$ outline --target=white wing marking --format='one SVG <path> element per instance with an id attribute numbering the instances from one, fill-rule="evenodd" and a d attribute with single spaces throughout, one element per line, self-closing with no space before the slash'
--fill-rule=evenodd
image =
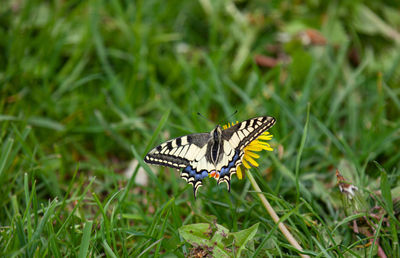
<path id="1" fill-rule="evenodd" d="M 184 145 L 186 146 L 182 146 L 183 148 L 180 154 L 182 156 L 187 157 L 187 153 L 189 149 L 189 145 Z"/>
<path id="2" fill-rule="evenodd" d="M 239 145 L 240 141 L 240 139 L 236 133 L 234 133 L 229 141 L 230 141 L 231 145 L 235 146 Z"/>
<path id="3" fill-rule="evenodd" d="M 181 145 L 187 145 L 188 141 L 187 140 L 187 136 L 183 136 L 182 138 L 181 136 Z"/>
<path id="4" fill-rule="evenodd" d="M 170 155 L 177 156 L 176 153 L 178 152 L 179 148 L 174 148 L 176 149 L 172 149 L 169 154 Z"/>
<path id="5" fill-rule="evenodd" d="M 183 157 L 182 152 L 182 151 L 184 147 L 183 146 L 179 146 L 181 147 L 178 147 L 175 153 L 176 154 L 169 154 L 172 155 L 180 157 Z"/>
<path id="6" fill-rule="evenodd" d="M 205 145 L 205 146 L 201 148 L 197 154 L 196 154 L 194 159 L 191 159 L 195 161 L 200 161 L 200 159 L 202 159 L 206 154 L 207 149 L 207 145 Z"/>
<path id="7" fill-rule="evenodd" d="M 237 133 L 240 139 L 241 137 L 241 139 L 245 138 L 246 135 L 242 132 L 244 131 L 238 131 Z"/>
<path id="8" fill-rule="evenodd" d="M 201 149 L 194 145 L 191 145 L 187 152 L 186 157 L 189 160 L 194 160 L 198 155 Z"/>

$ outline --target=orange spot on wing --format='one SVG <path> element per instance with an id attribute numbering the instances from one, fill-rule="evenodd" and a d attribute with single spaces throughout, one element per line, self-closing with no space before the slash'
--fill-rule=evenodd
<path id="1" fill-rule="evenodd" d="M 209 177 L 214 177 L 212 178 L 218 179 L 220 175 L 218 171 L 212 170 L 214 171 L 210 172 Z"/>

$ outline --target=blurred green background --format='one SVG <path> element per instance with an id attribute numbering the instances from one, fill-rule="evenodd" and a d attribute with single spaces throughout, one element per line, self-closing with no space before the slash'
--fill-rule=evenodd
<path id="1" fill-rule="evenodd" d="M 330 257 L 378 256 L 380 247 L 390 258 L 398 255 L 398 222 L 400 189 L 398 168 L 400 164 L 400 3 L 396 1 L 232 1 L 228 0 L 170 1 L 123 1 L 113 0 L 73 1 L 3 0 L 0 5 L 0 179 L 0 254 L 7 256 L 154 256 L 187 256 L 196 251 L 178 234 L 178 228 L 191 223 L 216 221 L 234 233 L 261 222 L 244 255 L 262 257 L 296 255 L 253 193 L 248 180 L 233 179 L 231 194 L 207 178 L 195 202 L 191 187 L 181 180 L 177 171 L 165 168 L 142 168 L 142 158 L 147 150 L 168 139 L 190 133 L 210 131 L 216 125 L 266 115 L 277 117 L 277 124 L 272 128 L 274 153 L 261 153 L 260 167 L 251 171 L 280 216 L 288 214 L 285 222 L 308 254 Z M 359 187 L 358 200 L 349 201 L 337 189 L 335 173 L 337 168 L 349 182 Z M 356 232 L 348 222 L 359 219 L 352 214 L 369 214 L 374 206 L 379 207 L 379 217 L 359 222 L 360 226 L 373 224 L 378 226 Z M 149 180 L 139 185 L 138 176 Z M 133 176 L 124 173 L 130 165 Z M 197 111 L 212 121 L 197 116 Z M 372 239 L 380 239 L 379 243 L 370 243 Z"/>

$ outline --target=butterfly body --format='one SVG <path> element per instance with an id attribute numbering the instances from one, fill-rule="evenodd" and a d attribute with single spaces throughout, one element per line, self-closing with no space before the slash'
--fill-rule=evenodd
<path id="1" fill-rule="evenodd" d="M 145 157 L 145 162 L 152 164 L 167 166 L 173 168 L 182 169 L 181 177 L 193 186 L 194 195 L 196 196 L 197 190 L 202 184 L 202 180 L 206 177 L 213 177 L 220 183 L 225 182 L 230 191 L 230 180 L 232 175 L 236 172 L 236 168 L 241 165 L 244 154 L 244 148 L 264 132 L 274 125 L 276 120 L 272 117 L 258 117 L 244 121 L 224 130 L 219 125 L 209 133 L 200 133 L 187 135 L 170 140 L 152 149 Z"/>

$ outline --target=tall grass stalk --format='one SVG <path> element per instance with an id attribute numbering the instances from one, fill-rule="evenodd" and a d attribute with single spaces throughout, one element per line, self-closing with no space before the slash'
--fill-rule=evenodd
<path id="1" fill-rule="evenodd" d="M 290 244 L 296 249 L 300 252 L 300 256 L 304 258 L 309 258 L 309 256 L 304 254 L 301 254 L 302 251 L 303 253 L 303 249 L 294 237 L 286 227 L 280 220 L 279 216 L 276 213 L 273 208 L 263 194 L 261 190 L 256 181 L 252 175 L 249 170 L 246 170 L 246 174 L 250 181 L 253 188 L 256 192 L 258 197 L 259 197 L 265 208 L 272 218 L 275 223 L 279 225 L 278 226 L 281 231 Z"/>

